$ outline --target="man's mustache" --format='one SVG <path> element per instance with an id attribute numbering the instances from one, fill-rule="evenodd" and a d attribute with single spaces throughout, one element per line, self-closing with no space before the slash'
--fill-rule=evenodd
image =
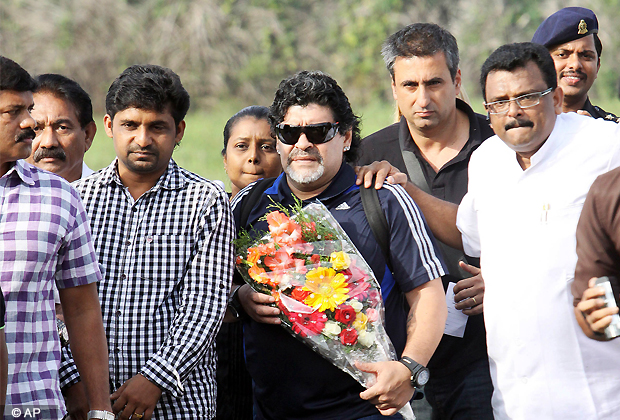
<path id="1" fill-rule="evenodd" d="M 64 161 L 66 160 L 66 155 L 63 149 L 57 147 L 47 148 L 43 148 L 39 147 L 35 152 L 33 156 L 33 160 L 37 163 L 41 160 L 45 158 L 53 158 L 58 159 Z"/>
<path id="2" fill-rule="evenodd" d="M 291 164 L 293 159 L 297 157 L 303 157 L 310 156 L 315 158 L 319 164 L 323 164 L 323 159 L 319 152 L 312 148 L 307 150 L 310 150 L 308 151 L 304 151 L 295 148 L 289 155 L 287 161 L 287 165 Z"/>
<path id="3" fill-rule="evenodd" d="M 535 125 L 529 120 L 516 118 L 505 125 L 505 130 L 508 131 L 509 129 L 521 127 L 532 127 Z"/>
<path id="4" fill-rule="evenodd" d="M 587 78 L 587 74 L 580 69 L 575 69 L 577 70 L 571 70 L 563 71 L 560 73 L 560 77 L 569 76 L 576 76 L 583 77 Z"/>
<path id="5" fill-rule="evenodd" d="M 128 147 L 127 151 L 128 153 L 143 152 L 149 153 L 153 154 L 158 155 L 158 150 L 153 147 L 151 146 L 153 145 L 149 145 L 145 147 L 141 147 L 133 144 Z"/>
<path id="6" fill-rule="evenodd" d="M 27 129 L 22 129 L 22 131 L 18 134 L 16 138 L 16 142 L 22 142 L 28 139 L 32 140 L 34 139 L 36 135 L 33 129 L 31 128 L 25 128 Z"/>

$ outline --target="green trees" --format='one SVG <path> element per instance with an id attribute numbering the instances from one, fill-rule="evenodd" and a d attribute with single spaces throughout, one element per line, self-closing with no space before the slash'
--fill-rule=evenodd
<path id="1" fill-rule="evenodd" d="M 60 72 L 76 79 L 92 94 L 96 108 L 101 111 L 106 90 L 114 77 L 130 64 L 150 62 L 167 66 L 179 73 L 192 97 L 194 107 L 212 107 L 224 100 L 246 104 L 255 103 L 268 104 L 280 80 L 293 72 L 303 69 L 320 69 L 333 75 L 345 89 L 354 103 L 365 104 L 378 100 L 391 101 L 389 79 L 380 55 L 381 44 L 388 35 L 403 26 L 416 21 L 431 21 L 446 27 L 456 36 L 461 50 L 462 70 L 467 91 L 472 96 L 479 96 L 477 82 L 479 67 L 491 51 L 503 43 L 529 40 L 540 22 L 559 7 L 554 0 L 501 0 L 490 2 L 479 0 L 115 0 L 1 0 L 0 5 L 0 53 L 16 60 L 33 73 Z M 615 96 L 618 71 L 619 28 L 615 23 L 620 13 L 620 0 L 591 0 L 583 3 L 597 12 L 601 26 L 600 35 L 604 45 L 603 63 L 595 94 L 605 97 Z"/>

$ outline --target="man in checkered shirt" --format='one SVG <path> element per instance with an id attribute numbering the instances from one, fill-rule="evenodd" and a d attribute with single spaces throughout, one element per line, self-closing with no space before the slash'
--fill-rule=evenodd
<path id="1" fill-rule="evenodd" d="M 33 90 L 36 84 L 29 74 L 15 62 L 0 56 L 0 282 L 6 301 L 6 322 L 5 333 L 9 356 L 8 371 L 7 413 L 37 413 L 38 418 L 61 419 L 65 411 L 59 381 L 60 347 L 56 328 L 53 292 L 54 280 L 58 288 L 69 334 L 74 344 L 75 356 L 80 368 L 91 409 L 103 412 L 111 409 L 108 391 L 106 345 L 96 285 L 101 276 L 94 251 L 86 215 L 78 193 L 66 181 L 55 175 L 38 169 L 21 160 L 29 156 L 34 135 L 34 122 L 29 112 L 33 105 Z"/>
<path id="2" fill-rule="evenodd" d="M 109 348 L 110 372 L 114 413 L 120 413 L 120 419 L 208 419 L 214 417 L 216 396 L 214 340 L 224 314 L 233 271 L 233 229 L 227 194 L 215 184 L 177 166 L 171 158 L 174 149 L 182 139 L 185 127 L 184 117 L 189 107 L 189 97 L 177 75 L 168 69 L 152 65 L 128 67 L 112 84 L 107 95 L 104 128 L 113 141 L 117 156 L 110 166 L 76 183 L 90 218 L 98 258 L 103 268 L 104 278 L 98 287 Z M 70 368 L 63 375 L 66 384 L 73 382 Z"/>

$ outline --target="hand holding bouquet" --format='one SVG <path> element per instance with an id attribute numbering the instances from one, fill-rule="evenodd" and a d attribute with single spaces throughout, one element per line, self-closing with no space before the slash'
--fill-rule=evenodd
<path id="1" fill-rule="evenodd" d="M 273 296 L 280 311 L 281 325 L 294 336 L 366 387 L 372 386 L 376 379 L 374 374 L 363 372 L 355 367 L 356 361 L 369 363 L 396 360 L 396 354 L 384 327 L 383 304 L 379 285 L 371 269 L 341 227 L 326 208 L 321 203 L 314 203 L 302 208 L 299 204 L 291 216 L 285 207 L 274 204 L 276 209 L 265 216 L 270 231 L 254 235 L 244 232 L 237 241 L 237 268 L 244 279 L 255 291 Z M 407 419 L 415 418 L 407 403 L 399 412 Z"/>

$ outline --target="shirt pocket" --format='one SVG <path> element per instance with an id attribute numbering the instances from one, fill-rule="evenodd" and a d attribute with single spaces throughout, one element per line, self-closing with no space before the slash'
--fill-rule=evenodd
<path id="1" fill-rule="evenodd" d="M 186 267 L 190 259 L 191 251 L 189 236 L 185 235 L 146 235 L 139 240 L 136 248 L 136 255 L 141 256 L 140 261 L 136 268 L 136 275 L 144 288 L 144 295 L 141 299 L 147 299 L 145 307 L 151 307 L 151 314 L 165 302 L 175 298 L 175 291 L 179 288 L 185 274 Z"/>

